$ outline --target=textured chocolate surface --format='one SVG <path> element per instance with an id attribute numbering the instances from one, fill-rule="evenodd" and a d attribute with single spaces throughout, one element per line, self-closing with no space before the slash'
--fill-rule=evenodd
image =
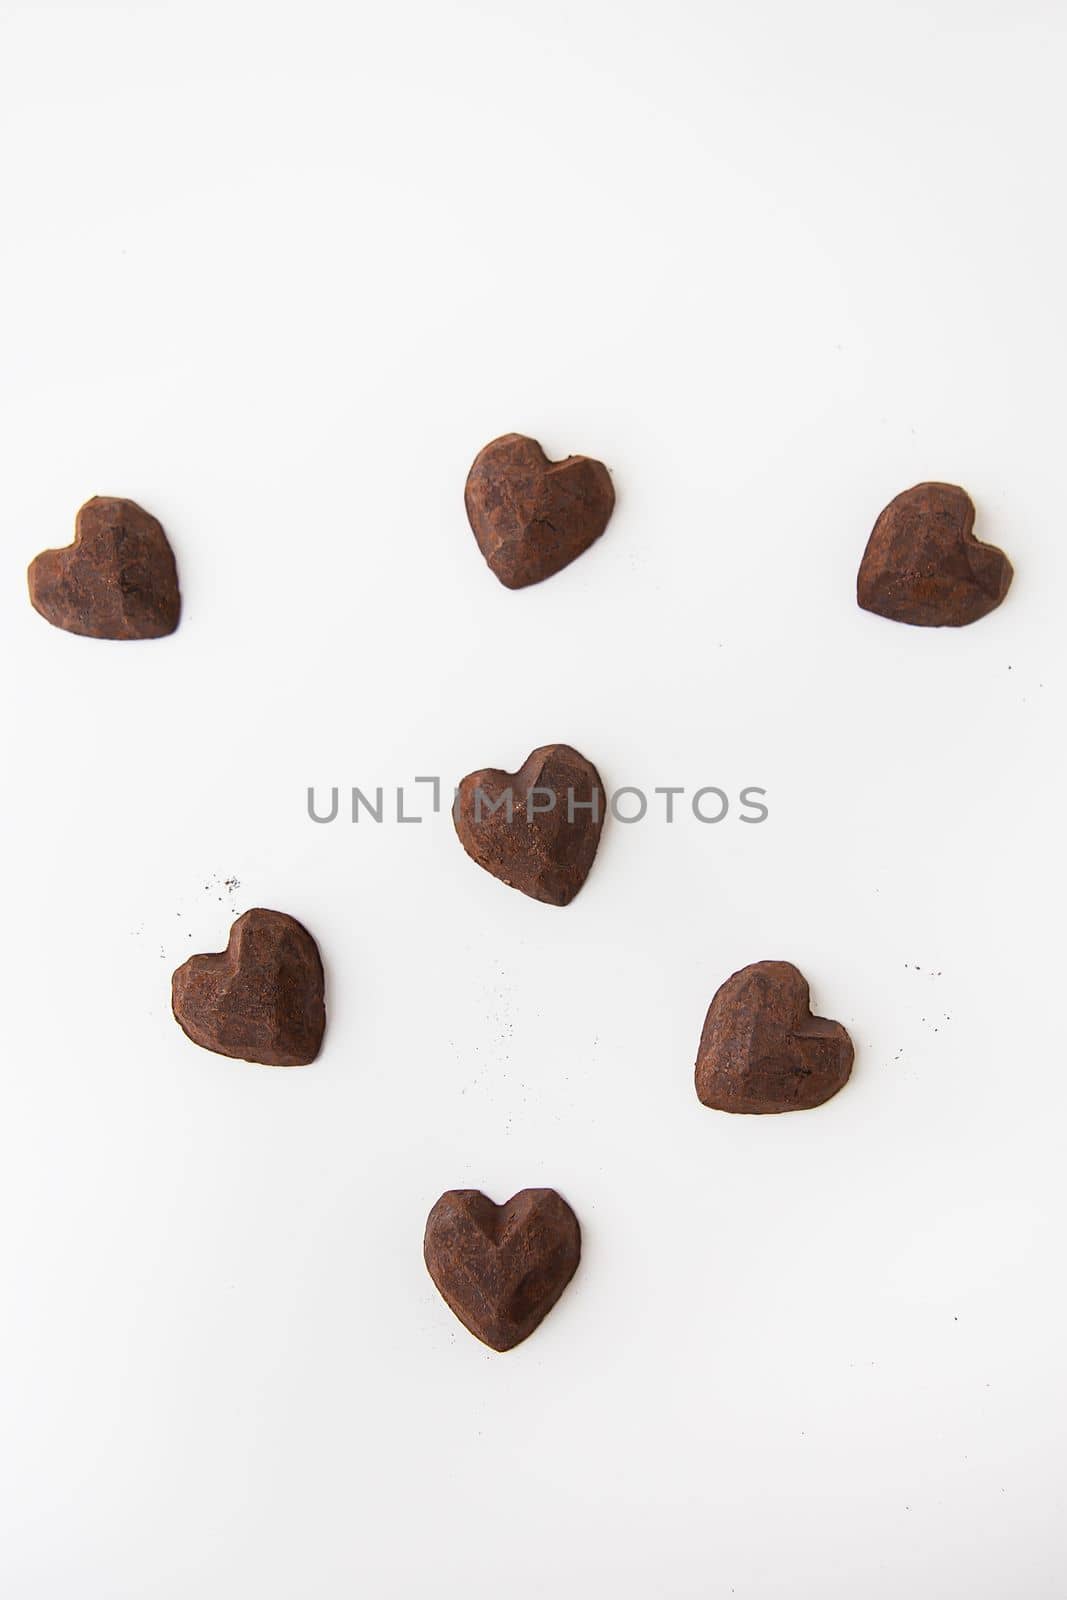
<path id="1" fill-rule="evenodd" d="M 980 618 L 1001 604 L 1013 578 L 1013 568 L 999 548 L 980 542 L 972 534 L 976 510 L 964 489 L 951 485 L 931 482 L 918 485 L 898 495 L 881 513 L 870 536 L 857 578 L 858 605 L 889 619 L 920 626 L 963 626 Z"/>
<path id="2" fill-rule="evenodd" d="M 305 928 L 290 916 L 273 910 L 251 909 L 233 923 L 225 952 L 195 955 L 178 968 L 172 979 L 172 1004 L 175 1017 L 189 1038 L 204 1048 L 226 1056 L 266 1065 L 293 1066 L 311 1063 L 319 1053 L 325 1028 L 324 977 L 317 945 Z"/>
<path id="3" fill-rule="evenodd" d="M 480 451 L 469 472 L 465 493 L 466 512 L 480 549 L 493 572 L 506 587 L 516 589 L 543 581 L 573 561 L 603 533 L 614 507 L 614 489 L 606 467 L 599 461 L 579 455 L 551 463 L 536 440 L 510 433 L 490 443 Z"/>
<path id="4" fill-rule="evenodd" d="M 580 1228 L 574 1212 L 554 1189 L 524 1189 L 499 1207 L 477 1190 L 450 1191 L 441 1196 L 429 1214 L 424 1237 L 424 1260 L 434 1283 L 454 1314 L 472 1334 L 496 1351 L 508 1351 L 528 1337 L 556 1303 L 573 1276 L 580 1259 Z"/>
<path id="5" fill-rule="evenodd" d="M 453 808 L 454 825 L 464 849 L 480 866 L 505 883 L 542 902 L 560 906 L 568 904 L 579 892 L 592 866 L 604 821 L 606 800 L 597 770 L 574 748 L 556 744 L 535 749 L 517 773 L 485 768 L 462 779 Z"/>
<path id="6" fill-rule="evenodd" d="M 854 1052 L 849 1035 L 840 1023 L 810 1014 L 808 983 L 794 965 L 778 961 L 760 961 L 733 974 L 716 993 L 707 1012 L 696 1063 L 696 1091 L 703 1104 L 719 1110 L 743 1113 L 773 1113 L 812 1108 L 834 1096 L 850 1078 Z"/>
<path id="7" fill-rule="evenodd" d="M 180 598 L 175 558 L 159 521 L 131 500 L 94 496 L 77 513 L 74 544 L 40 553 L 27 571 L 31 601 L 36 610 L 56 627 L 85 636 L 118 640 L 156 639 L 176 630 L 180 615 Z"/>

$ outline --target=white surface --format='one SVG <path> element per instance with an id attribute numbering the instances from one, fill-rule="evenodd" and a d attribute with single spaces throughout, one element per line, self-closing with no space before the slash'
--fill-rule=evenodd
<path id="1" fill-rule="evenodd" d="M 397 6 L 3 5 L 3 645 L 8 682 L 4 1100 L 0 1128 L 0 1588 L 14 1600 L 371 1597 L 1045 1597 L 1063 1593 L 1064 1066 L 1061 1022 L 1063 695 L 1064 12 L 1050 4 L 424 4 Z M 766 786 L 768 823 L 610 825 L 586 891 L 563 913 L 510 893 L 467 861 L 445 815 L 419 827 L 309 823 L 306 785 L 378 786 L 520 760 L 557 738 L 586 751 L 610 785 Z M 567 1195 L 585 1229 L 581 1272 L 539 1333 L 507 1358 L 484 1351 L 451 1317 L 422 1268 L 422 1222 L 443 1188 L 476 1185 L 497 1198 L 545 1182 Z M 774 1120 L 719 1117 L 696 1103 L 690 1073 L 707 1001 L 730 971 L 758 957 L 791 958 L 858 1044 L 853 1082 L 823 1110 Z M 169 973 L 189 952 L 221 948 L 234 911 L 282 907 L 314 930 L 328 966 L 328 1043 L 313 1069 L 271 1073 L 196 1050 L 169 1017 Z M 1004 608 L 964 632 L 907 630 L 856 609 L 854 575 L 873 517 L 895 492 L 928 476 L 964 483 L 1018 572 Z M 550 584 L 511 595 L 484 568 L 463 517 L 462 482 L 478 447 L 512 428 L 610 463 L 620 499 L 607 536 Z M 65 637 L 31 612 L 22 571 L 37 549 L 69 541 L 76 507 L 93 492 L 132 496 L 161 517 L 178 555 L 186 613 L 175 638 L 133 647 Z"/>

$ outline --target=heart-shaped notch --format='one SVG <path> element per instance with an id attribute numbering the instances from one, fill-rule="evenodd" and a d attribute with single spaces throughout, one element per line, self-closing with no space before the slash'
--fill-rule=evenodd
<path id="1" fill-rule="evenodd" d="M 555 1190 L 542 1188 L 522 1190 L 503 1205 L 497 1205 L 476 1189 L 445 1192 L 428 1214 L 424 1242 L 424 1259 L 432 1280 L 454 1314 L 472 1334 L 496 1351 L 509 1351 L 528 1337 L 557 1302 L 578 1267 L 581 1248 L 580 1228 L 574 1212 Z"/>
<path id="2" fill-rule="evenodd" d="M 735 1113 L 776 1113 L 817 1107 L 837 1093 L 850 1077 L 854 1054 L 851 1038 L 839 1022 L 811 1015 L 808 984 L 796 967 L 782 961 L 760 961 L 733 974 L 716 993 L 707 1012 L 696 1063 L 695 1077 L 697 1096 L 707 1107 Z"/>
<path id="3" fill-rule="evenodd" d="M 571 746 L 557 744 L 536 748 L 516 774 L 497 769 L 483 769 L 467 776 L 460 782 L 453 809 L 453 820 L 459 838 L 469 856 L 499 880 L 544 903 L 563 907 L 577 895 L 592 867 L 604 821 L 606 799 L 599 775 L 593 765 Z"/>
<path id="4" fill-rule="evenodd" d="M 557 462 L 550 461 L 537 441 L 518 434 L 506 434 L 481 449 L 469 471 L 464 499 L 470 524 L 485 559 L 500 582 L 512 590 L 538 583 L 560 571 L 588 548 L 604 532 L 614 506 L 614 490 L 608 470 L 600 461 L 582 456 L 572 456 Z"/>
<path id="5" fill-rule="evenodd" d="M 317 945 L 308 931 L 292 917 L 277 911 L 258 908 L 247 911 L 233 923 L 225 952 L 194 955 L 173 973 L 172 1006 L 175 1018 L 189 1038 L 201 1047 L 226 1056 L 271 1066 L 296 1066 L 311 1063 L 319 1053 L 325 1029 L 324 975 Z"/>
<path id="6" fill-rule="evenodd" d="M 77 513 L 74 544 L 44 551 L 35 558 L 28 570 L 29 593 L 34 608 L 54 626 L 79 635 L 116 640 L 143 640 L 167 636 L 178 627 L 181 605 L 174 554 L 159 521 L 130 499 L 97 496 L 85 503 Z"/>
<path id="7" fill-rule="evenodd" d="M 972 623 L 1000 606 L 1014 577 L 1011 562 L 998 547 L 980 542 L 972 533 L 976 510 L 968 494 L 959 486 L 927 481 L 899 494 L 879 515 L 868 542 L 857 577 L 858 606 L 892 620 L 925 627 L 958 627 Z"/>

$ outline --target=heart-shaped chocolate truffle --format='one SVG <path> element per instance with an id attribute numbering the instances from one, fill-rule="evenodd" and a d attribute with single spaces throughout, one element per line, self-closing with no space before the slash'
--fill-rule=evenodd
<path id="1" fill-rule="evenodd" d="M 978 541 L 972 533 L 976 510 L 967 492 L 956 486 L 928 481 L 899 494 L 880 514 L 868 542 L 857 577 L 857 596 L 859 607 L 893 620 L 926 627 L 961 626 L 974 622 L 1001 604 L 1013 579 L 1013 568 L 1001 549 Z"/>
<path id="2" fill-rule="evenodd" d="M 320 1050 L 325 1027 L 324 976 L 317 945 L 306 929 L 290 915 L 260 908 L 247 911 L 233 923 L 225 952 L 193 956 L 174 972 L 172 982 L 173 1015 L 190 1039 L 204 1048 L 226 1056 L 267 1065 L 294 1066 L 312 1063 Z"/>
<path id="3" fill-rule="evenodd" d="M 707 1012 L 696 1063 L 696 1091 L 704 1106 L 736 1113 L 775 1113 L 817 1107 L 838 1092 L 849 1078 L 855 1053 L 849 1035 L 840 1023 L 811 1015 L 808 983 L 794 965 L 778 961 L 760 961 L 733 974 L 716 993 Z"/>
<path id="4" fill-rule="evenodd" d="M 467 775 L 460 784 L 453 808 L 454 825 L 463 847 L 475 862 L 505 883 L 542 902 L 560 906 L 568 904 L 578 893 L 592 867 L 605 817 L 605 796 L 597 770 L 577 751 L 566 745 L 555 744 L 535 749 L 516 774 L 489 768 Z"/>
<path id="5" fill-rule="evenodd" d="M 614 489 L 606 466 L 594 459 L 576 455 L 551 463 L 536 440 L 510 433 L 491 442 L 479 452 L 469 472 L 465 493 L 466 512 L 480 549 L 492 571 L 506 588 L 519 589 L 553 576 L 580 555 L 603 533 L 614 507 Z"/>
<path id="6" fill-rule="evenodd" d="M 509 1351 L 529 1336 L 553 1307 L 575 1273 L 580 1257 L 580 1227 L 573 1211 L 555 1190 L 545 1188 L 523 1190 L 499 1207 L 477 1190 L 446 1191 L 430 1211 L 424 1237 L 424 1260 L 435 1285 L 455 1315 L 472 1334 L 496 1351 Z"/>
<path id="7" fill-rule="evenodd" d="M 28 570 L 29 593 L 33 607 L 53 625 L 75 634 L 117 640 L 153 639 L 168 635 L 177 628 L 180 614 L 180 596 L 174 555 L 159 521 L 131 500 L 96 496 L 84 504 L 77 514 L 74 544 L 44 551 L 35 558 Z"/>

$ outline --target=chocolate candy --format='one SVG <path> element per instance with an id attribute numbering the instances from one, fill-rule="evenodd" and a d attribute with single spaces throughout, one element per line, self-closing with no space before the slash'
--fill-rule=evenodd
<path id="1" fill-rule="evenodd" d="M 467 775 L 459 785 L 452 817 L 461 843 L 473 860 L 503 882 L 540 901 L 557 906 L 566 905 L 577 895 L 592 866 L 604 821 L 606 800 L 597 770 L 581 754 L 569 746 L 559 744 L 536 748 L 516 774 L 489 768 Z"/>
<path id="2" fill-rule="evenodd" d="M 424 1259 L 431 1278 L 452 1311 L 468 1330 L 495 1351 L 509 1351 L 529 1336 L 554 1306 L 575 1273 L 580 1257 L 580 1227 L 573 1211 L 555 1190 L 545 1188 L 523 1190 L 499 1207 L 477 1190 L 450 1191 L 442 1195 L 429 1214 L 424 1237 Z"/>
<path id="3" fill-rule="evenodd" d="M 516 589 L 543 581 L 573 561 L 603 533 L 614 507 L 614 491 L 608 471 L 601 462 L 580 455 L 551 463 L 537 441 L 515 433 L 496 439 L 481 450 L 469 471 L 465 493 L 466 512 L 480 549 L 494 574 L 507 588 Z"/>
<path id="4" fill-rule="evenodd" d="M 317 945 L 305 928 L 289 915 L 268 909 L 250 909 L 233 923 L 225 952 L 195 955 L 178 968 L 172 979 L 173 1014 L 189 1038 L 204 1048 L 226 1056 L 273 1066 L 297 1066 L 312 1062 L 320 1050 L 325 1027 L 324 976 Z"/>
<path id="5" fill-rule="evenodd" d="M 94 496 L 77 513 L 74 544 L 40 553 L 27 570 L 30 596 L 33 607 L 53 625 L 78 635 L 119 640 L 156 639 L 176 630 L 180 614 L 180 596 L 174 555 L 159 522 L 131 500 Z"/>
<path id="6" fill-rule="evenodd" d="M 840 1023 L 810 1014 L 808 983 L 794 965 L 778 961 L 760 961 L 733 974 L 716 993 L 707 1012 L 696 1063 L 696 1091 L 702 1104 L 719 1110 L 742 1113 L 772 1113 L 813 1108 L 835 1095 L 850 1077 L 854 1053 L 850 1037 Z"/>
<path id="7" fill-rule="evenodd" d="M 859 606 L 892 620 L 928 627 L 967 625 L 993 610 L 1003 601 L 1013 577 L 1013 568 L 1001 549 L 978 541 L 972 533 L 976 508 L 964 489 L 952 485 L 933 482 L 919 484 L 897 496 L 881 513 L 870 536 L 858 574 L 857 597 Z"/>

